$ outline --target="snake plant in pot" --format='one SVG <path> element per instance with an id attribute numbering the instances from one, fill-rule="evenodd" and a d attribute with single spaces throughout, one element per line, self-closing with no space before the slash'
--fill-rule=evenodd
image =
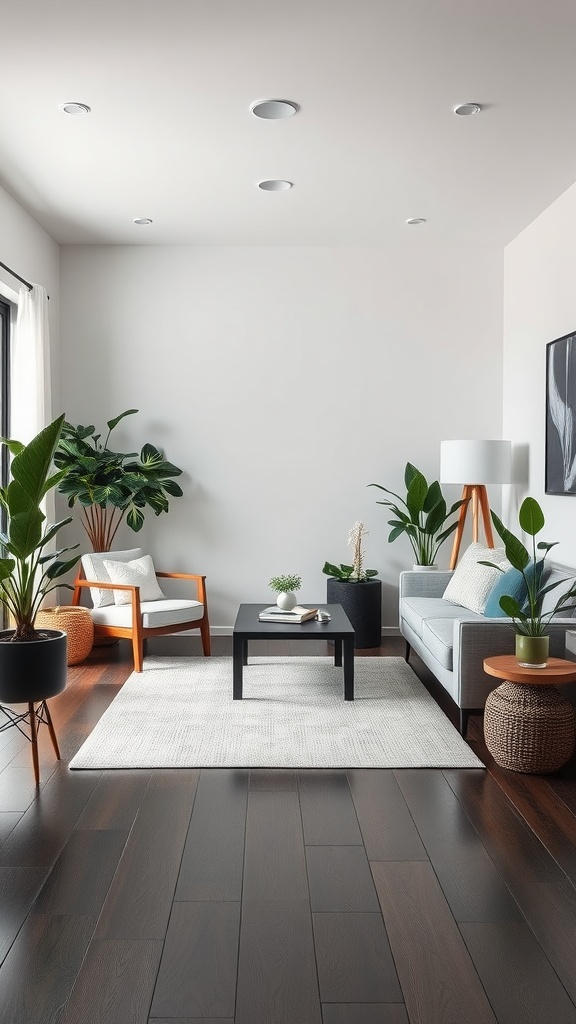
<path id="1" fill-rule="evenodd" d="M 448 508 L 438 480 L 429 484 L 424 475 L 412 463 L 406 463 L 404 475 L 406 497 L 404 498 L 380 484 L 374 483 L 367 485 L 376 487 L 393 497 L 395 501 L 388 499 L 376 502 L 390 509 L 395 517 L 387 522 L 392 528 L 388 538 L 390 544 L 401 536 L 406 535 L 411 545 L 415 557 L 414 569 L 436 569 L 436 558 L 439 550 L 458 525 L 456 518 L 450 525 L 446 525 L 451 516 L 466 502 L 461 499 Z"/>
<path id="2" fill-rule="evenodd" d="M 78 561 L 78 555 L 70 557 L 72 546 L 53 551 L 52 543 L 61 528 L 71 521 L 70 517 L 54 524 L 48 524 L 41 506 L 44 497 L 62 479 L 62 472 L 53 472 L 53 460 L 64 419 L 62 415 L 45 428 L 26 445 L 12 439 L 0 439 L 12 455 L 9 484 L 0 490 L 0 501 L 4 514 L 5 529 L 0 535 L 2 554 L 0 561 L 0 602 L 8 612 L 13 627 L 0 631 L 0 702 L 11 703 L 42 701 L 65 689 L 67 674 L 66 633 L 59 630 L 35 629 L 35 618 L 44 597 L 58 586 L 57 580 L 68 572 Z"/>
<path id="3" fill-rule="evenodd" d="M 543 599 L 557 587 L 568 582 L 568 578 L 547 584 L 545 560 L 549 552 L 558 542 L 536 542 L 536 537 L 544 527 L 545 520 L 541 507 L 533 497 L 526 497 L 520 507 L 518 518 L 521 530 L 531 538 L 531 552 L 527 549 L 520 539 L 507 529 L 497 515 L 492 510 L 491 515 L 496 531 L 504 543 L 506 556 L 512 568 L 506 572 L 506 580 L 511 585 L 503 587 L 514 592 L 500 595 L 499 604 L 505 614 L 512 619 L 516 632 L 516 658 L 522 667 L 542 668 L 546 666 L 549 650 L 549 636 L 546 631 L 552 618 L 559 613 L 571 614 L 576 607 L 576 584 L 563 592 L 547 611 L 543 611 Z M 481 563 L 505 572 L 502 567 L 487 560 Z M 538 559 L 537 551 L 541 553 Z"/>

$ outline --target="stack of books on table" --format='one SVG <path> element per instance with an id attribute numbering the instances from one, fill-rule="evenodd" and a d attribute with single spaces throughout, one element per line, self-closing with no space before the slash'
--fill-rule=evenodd
<path id="1" fill-rule="evenodd" d="M 259 613 L 259 621 L 268 622 L 293 623 L 301 623 L 316 617 L 318 610 L 317 608 L 309 608 L 297 605 L 292 610 L 288 611 L 280 609 L 276 604 L 265 609 Z"/>

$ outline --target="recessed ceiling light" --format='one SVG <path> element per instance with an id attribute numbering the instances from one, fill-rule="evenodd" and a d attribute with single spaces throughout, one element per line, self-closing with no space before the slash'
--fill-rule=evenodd
<path id="1" fill-rule="evenodd" d="M 136 225 L 149 225 L 153 223 L 152 219 L 150 218 L 135 218 L 132 222 Z"/>
<path id="2" fill-rule="evenodd" d="M 285 180 L 270 179 L 272 180 L 265 180 L 258 183 L 258 187 L 264 191 L 275 192 L 287 190 L 291 189 L 293 187 L 293 183 Z"/>
<path id="3" fill-rule="evenodd" d="M 251 111 L 255 116 L 266 119 L 280 119 L 293 116 L 299 109 L 298 105 L 291 101 L 272 99 L 255 102 L 251 107 Z"/>
<path id="4" fill-rule="evenodd" d="M 417 217 L 413 218 L 406 219 L 406 225 L 417 226 L 426 223 L 426 219 L 421 217 Z"/>
<path id="5" fill-rule="evenodd" d="M 73 115 L 86 114 L 91 112 L 91 108 L 86 104 L 75 102 L 66 102 L 68 103 L 61 104 L 59 109 L 68 114 Z"/>
<path id="6" fill-rule="evenodd" d="M 454 113 L 461 116 L 467 116 L 479 113 L 482 109 L 480 105 L 476 103 L 468 102 L 469 103 L 460 104 L 454 108 Z"/>

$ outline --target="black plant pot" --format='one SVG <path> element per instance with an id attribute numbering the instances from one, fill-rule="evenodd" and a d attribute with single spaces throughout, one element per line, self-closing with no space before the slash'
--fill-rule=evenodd
<path id="1" fill-rule="evenodd" d="M 380 580 L 370 580 L 362 582 L 352 582 L 329 578 L 327 582 L 327 603 L 336 603 L 342 606 L 355 631 L 355 637 L 354 648 L 361 649 L 377 647 L 381 646 L 382 622 L 382 588 Z"/>
<path id="2" fill-rule="evenodd" d="M 67 679 L 67 634 L 60 630 L 42 630 L 41 637 L 32 640 L 12 642 L 8 639 L 15 633 L 13 629 L 0 631 L 0 703 L 25 703 L 42 701 L 58 694 L 65 688 Z"/>

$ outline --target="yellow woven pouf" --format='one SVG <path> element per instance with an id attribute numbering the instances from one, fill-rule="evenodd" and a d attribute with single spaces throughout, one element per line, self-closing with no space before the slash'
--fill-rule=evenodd
<path id="1" fill-rule="evenodd" d="M 40 629 L 44 628 L 49 629 L 64 630 L 67 634 L 67 664 L 72 665 L 83 661 L 91 651 L 94 639 L 94 628 L 92 618 L 88 609 L 80 606 L 57 606 L 43 609 L 37 613 L 35 621 L 35 628 Z"/>

